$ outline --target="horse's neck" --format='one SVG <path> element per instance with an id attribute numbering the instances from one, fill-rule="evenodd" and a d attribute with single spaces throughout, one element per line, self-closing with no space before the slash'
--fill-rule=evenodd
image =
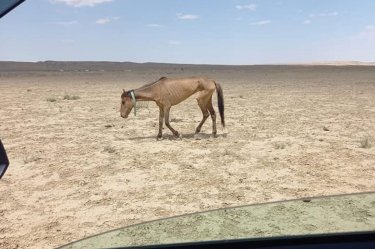
<path id="1" fill-rule="evenodd" d="M 137 100 L 144 101 L 155 101 L 156 97 L 157 97 L 156 94 L 157 91 L 156 90 L 157 85 L 155 84 L 153 85 L 140 87 L 140 88 L 134 90 L 135 96 Z"/>

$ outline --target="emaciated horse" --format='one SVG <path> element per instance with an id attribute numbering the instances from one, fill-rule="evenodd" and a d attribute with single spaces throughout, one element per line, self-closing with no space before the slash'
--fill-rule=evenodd
<path id="1" fill-rule="evenodd" d="M 159 131 L 157 137 L 158 139 L 162 137 L 163 120 L 166 125 L 176 137 L 180 136 L 179 132 L 172 128 L 169 122 L 169 115 L 171 107 L 178 104 L 197 92 L 198 93 L 197 100 L 199 106 L 202 112 L 203 117 L 196 129 L 195 133 L 199 133 L 203 124 L 210 115 L 212 119 L 212 132 L 215 137 L 217 133 L 216 124 L 216 115 L 212 103 L 212 96 L 215 90 L 217 91 L 218 103 L 218 107 L 221 119 L 222 126 L 225 127 L 224 114 L 224 104 L 223 91 L 220 84 L 211 79 L 197 77 L 175 79 L 163 77 L 156 81 L 136 89 L 127 91 L 123 90 L 121 97 L 121 106 L 120 113 L 122 118 L 127 118 L 133 107 L 136 114 L 136 105 L 137 101 L 154 101 L 159 107 Z"/>

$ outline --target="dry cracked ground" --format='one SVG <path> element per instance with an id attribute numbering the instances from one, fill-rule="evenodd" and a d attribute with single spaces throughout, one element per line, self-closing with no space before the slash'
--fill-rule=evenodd
<path id="1" fill-rule="evenodd" d="M 375 67 L 327 67 L 321 66 L 289 67 L 266 66 L 262 67 L 243 67 L 218 70 L 205 67 L 200 70 L 171 70 L 165 69 L 98 72 L 0 72 L 0 135 L 12 164 L 0 184 L 0 247 L 5 249 L 16 248 L 53 248 L 84 237 L 116 228 L 155 219 L 225 207 L 314 196 L 375 191 Z M 194 131 L 202 116 L 193 97 L 171 109 L 171 125 L 183 134 L 182 140 L 174 138 L 168 130 L 164 128 L 164 139 L 157 142 L 158 110 L 153 102 L 142 107 L 135 118 L 133 114 L 126 120 L 121 118 L 119 113 L 120 95 L 123 89 L 135 88 L 164 76 L 179 77 L 203 74 L 220 82 L 224 89 L 227 132 L 220 130 L 217 139 L 211 136 L 211 119 L 204 125 L 200 136 L 194 136 Z M 213 103 L 217 111 L 216 95 Z"/>

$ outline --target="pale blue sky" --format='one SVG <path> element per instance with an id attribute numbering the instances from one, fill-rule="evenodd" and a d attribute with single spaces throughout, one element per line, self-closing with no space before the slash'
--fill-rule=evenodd
<path id="1" fill-rule="evenodd" d="M 27 0 L 22 4 L 0 20 L 0 60 L 25 61 L 64 60 L 123 61 L 222 64 L 263 64 L 308 62 L 342 60 L 375 61 L 375 0 L 264 0 L 260 1 L 234 0 Z"/>

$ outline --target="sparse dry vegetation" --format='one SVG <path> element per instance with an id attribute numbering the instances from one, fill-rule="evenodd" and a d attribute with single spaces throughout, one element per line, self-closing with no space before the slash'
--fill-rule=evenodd
<path id="1" fill-rule="evenodd" d="M 164 66 L 153 71 L 113 71 L 92 73 L 67 72 L 57 74 L 53 72 L 18 74 L 11 78 L 0 77 L 0 134 L 6 147 L 11 164 L 0 185 L 2 208 L 0 214 L 0 248 L 53 248 L 101 231 L 96 224 L 106 224 L 104 230 L 135 224 L 141 221 L 224 207 L 313 196 L 370 191 L 375 189 L 372 173 L 375 160 L 375 135 L 373 131 L 375 120 L 373 113 L 375 107 L 373 85 L 354 82 L 368 82 L 375 78 L 375 70 L 367 68 L 279 67 L 233 68 L 212 72 L 206 68 L 190 70 L 188 65 L 183 75 L 210 75 L 222 83 L 225 99 L 225 117 L 228 131 L 222 131 L 217 113 L 218 138 L 212 138 L 210 117 L 205 123 L 200 134 L 195 135 L 194 130 L 203 117 L 194 97 L 171 109 L 173 126 L 183 134 L 183 139 L 175 139 L 165 125 L 166 139 L 159 141 L 155 139 L 159 108 L 150 102 L 149 111 L 141 110 L 135 117 L 132 112 L 127 119 L 121 118 L 119 112 L 121 88 L 131 89 L 152 81 L 167 72 Z M 364 94 L 353 100 L 349 90 L 354 85 Z M 80 100 L 63 100 L 65 94 L 81 96 Z M 217 112 L 216 95 L 213 95 L 214 107 Z M 49 97 L 56 103 L 46 102 Z M 331 131 L 323 131 L 324 125 Z"/>
<path id="2" fill-rule="evenodd" d="M 360 148 L 363 148 L 368 149 L 372 147 L 373 145 L 373 138 L 369 136 L 365 136 L 367 137 L 363 137 L 360 141 Z"/>
<path id="3" fill-rule="evenodd" d="M 57 100 L 57 99 L 53 97 L 50 97 L 45 100 L 48 102 L 56 102 Z"/>
<path id="4" fill-rule="evenodd" d="M 24 161 L 25 165 L 26 164 L 40 160 L 40 157 L 34 156 L 28 156 L 26 157 L 25 157 L 23 161 Z"/>
<path id="5" fill-rule="evenodd" d="M 65 94 L 67 95 L 64 95 L 63 99 L 66 100 L 76 100 L 80 99 L 80 97 L 76 95 L 71 95 Z"/>
<path id="6" fill-rule="evenodd" d="M 274 144 L 273 142 L 273 147 L 276 149 L 285 149 L 286 145 L 286 143 L 282 142 L 275 142 Z"/>
<path id="7" fill-rule="evenodd" d="M 105 146 L 103 150 L 103 151 L 109 153 L 113 153 L 117 151 L 113 148 L 114 147 L 109 146 Z"/>

